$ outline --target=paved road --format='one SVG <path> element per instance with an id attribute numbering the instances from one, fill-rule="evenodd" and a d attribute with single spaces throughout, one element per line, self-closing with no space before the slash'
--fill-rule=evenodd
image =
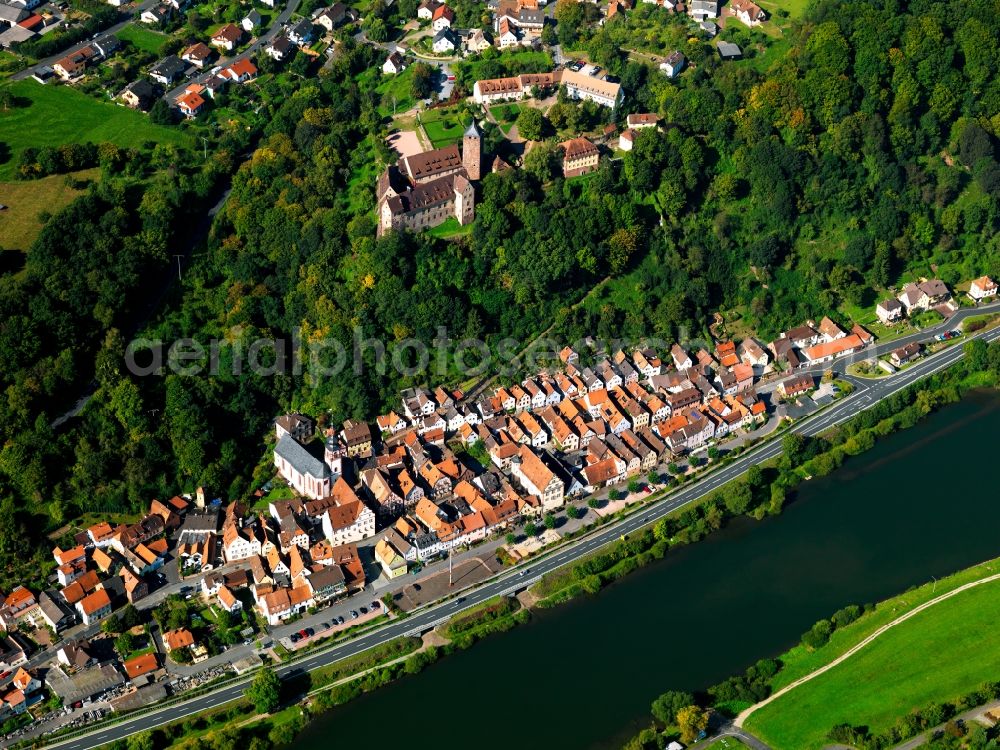
<path id="1" fill-rule="evenodd" d="M 94 38 L 108 34 L 115 34 L 130 23 L 144 11 L 156 4 L 159 0 L 144 0 L 140 4 L 131 6 L 123 6 L 120 10 L 124 19 L 96 34 Z M 91 38 L 68 47 L 59 53 L 43 59 L 31 66 L 12 75 L 10 80 L 21 80 L 31 76 L 38 69 L 46 66 L 50 67 L 60 59 L 90 44 Z"/>
<path id="2" fill-rule="evenodd" d="M 980 723 L 979 719 L 984 713 L 989 712 L 996 714 L 1000 706 L 1000 701 L 991 701 L 991 702 L 957 715 L 952 721 L 968 724 L 975 722 L 987 727 L 993 726 L 989 719 L 984 719 Z M 944 730 L 945 723 L 924 732 L 908 741 L 897 746 L 892 750 L 912 750 L 925 744 Z"/>
<path id="3" fill-rule="evenodd" d="M 288 677 L 319 669 L 406 634 L 423 632 L 445 621 L 461 611 L 475 606 L 495 596 L 513 593 L 535 583 L 542 577 L 673 512 L 710 494 L 722 485 L 744 474 L 751 467 L 781 454 L 781 441 L 774 440 L 746 453 L 700 480 L 654 503 L 645 510 L 599 530 L 522 567 L 503 572 L 496 578 L 459 598 L 433 605 L 401 621 L 393 621 L 370 633 L 326 651 L 318 652 L 296 663 L 278 668 L 279 676 Z M 858 381 L 857 390 L 816 415 L 801 420 L 791 430 L 809 436 L 815 435 L 849 419 L 878 402 L 937 372 L 954 364 L 963 357 L 963 346 L 956 345 L 925 359 L 890 377 L 869 382 Z M 167 707 L 103 729 L 96 729 L 92 734 L 52 744 L 67 750 L 81 750 L 110 742 L 226 704 L 242 697 L 249 677 L 192 701 Z M 952 328 L 961 318 L 956 316 L 936 329 L 924 331 L 921 337 L 928 339 L 938 332 Z M 989 342 L 1000 340 L 1000 327 L 975 336 Z M 1000 302 L 986 308 L 969 310 L 967 314 L 979 314 L 985 309 L 1000 308 Z"/>

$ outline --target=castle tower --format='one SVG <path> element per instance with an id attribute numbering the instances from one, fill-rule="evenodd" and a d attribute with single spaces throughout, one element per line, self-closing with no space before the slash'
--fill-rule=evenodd
<path id="1" fill-rule="evenodd" d="M 462 151 L 463 165 L 468 175 L 470 180 L 479 180 L 481 176 L 481 135 L 478 130 L 475 123 L 475 118 L 463 135 L 463 144 Z"/>

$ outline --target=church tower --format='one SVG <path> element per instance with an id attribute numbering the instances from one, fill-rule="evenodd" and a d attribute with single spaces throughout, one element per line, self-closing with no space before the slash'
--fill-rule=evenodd
<path id="1" fill-rule="evenodd" d="M 470 180 L 479 180 L 481 176 L 481 136 L 476 126 L 474 117 L 472 122 L 464 134 L 462 152 L 463 165 L 468 175 Z"/>
<path id="2" fill-rule="evenodd" d="M 345 452 L 335 435 L 331 431 L 325 443 L 324 460 L 327 466 L 334 477 L 338 477 L 343 474 L 342 467 L 342 459 Z"/>

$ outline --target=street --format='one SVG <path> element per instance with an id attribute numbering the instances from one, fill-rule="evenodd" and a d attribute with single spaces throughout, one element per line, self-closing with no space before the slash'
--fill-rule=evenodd
<path id="1" fill-rule="evenodd" d="M 423 633 L 464 610 L 475 607 L 493 597 L 511 594 L 529 587 L 544 576 L 652 523 L 681 508 L 709 495 L 719 487 L 747 472 L 750 467 L 779 456 L 782 451 L 781 440 L 771 440 L 711 472 L 703 478 L 675 491 L 624 519 L 601 528 L 523 565 L 503 572 L 488 582 L 463 593 L 462 599 L 452 599 L 417 610 L 406 619 L 393 621 L 353 640 L 309 655 L 294 663 L 277 667 L 278 674 L 284 677 L 305 673 L 327 666 L 403 635 Z M 808 436 L 814 436 L 853 417 L 862 411 L 919 381 L 954 364 L 963 357 L 963 346 L 955 345 L 928 357 L 892 376 L 870 381 L 852 377 L 856 390 L 827 408 L 796 423 L 790 430 Z M 251 678 L 246 677 L 194 700 L 164 707 L 107 728 L 96 728 L 92 733 L 55 743 L 51 746 L 75 750 L 111 742 L 228 703 L 241 697 Z M 939 326 L 914 335 L 928 341 L 938 332 L 950 330 L 967 317 L 1000 308 L 1000 302 L 987 306 L 963 309 Z M 969 337 L 991 342 L 1000 340 L 1000 327 Z M 882 354 L 903 344 L 901 339 L 883 345 Z M 856 359 L 867 359 L 880 350 L 874 347 Z M 240 658 L 235 648 L 229 653 L 232 659 Z M 837 365 L 846 368 L 849 358 Z"/>

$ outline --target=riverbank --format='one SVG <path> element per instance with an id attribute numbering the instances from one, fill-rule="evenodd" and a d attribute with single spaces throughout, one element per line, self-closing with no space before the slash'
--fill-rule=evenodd
<path id="1" fill-rule="evenodd" d="M 769 743 L 774 750 L 816 747 L 832 741 L 870 748 L 888 748 L 963 711 L 1000 697 L 1000 683 L 992 682 L 1000 672 L 1000 650 L 991 647 L 1000 608 L 1000 560 L 995 560 L 880 604 L 875 611 L 894 616 L 890 622 L 877 628 L 869 615 L 846 627 L 842 641 L 855 643 L 840 655 L 825 654 L 828 663 L 786 686 L 761 703 L 743 712 L 735 721 Z"/>

